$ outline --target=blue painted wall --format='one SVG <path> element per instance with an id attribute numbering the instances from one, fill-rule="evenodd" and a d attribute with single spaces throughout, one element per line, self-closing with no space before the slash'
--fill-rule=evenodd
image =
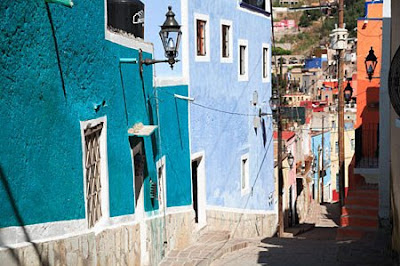
<path id="1" fill-rule="evenodd" d="M 137 122 L 149 123 L 143 98 L 142 84 L 137 65 L 122 65 L 120 73 L 118 63 L 120 57 L 137 57 L 137 51 L 104 40 L 104 0 L 91 1 L 77 1 L 72 9 L 52 4 L 50 8 L 54 23 L 65 84 L 66 97 L 64 97 L 50 23 L 46 11 L 44 1 L 1 1 L 0 12 L 2 19 L 0 23 L 0 74 L 2 81 L 0 87 L 0 122 L 2 126 L 0 133 L 0 164 L 1 168 L 0 199 L 0 227 L 85 218 L 80 121 L 107 116 L 107 138 L 109 178 L 110 216 L 134 214 L 133 176 L 131 155 L 127 129 Z M 145 147 L 149 172 L 144 188 L 148 187 L 149 177 L 156 179 L 155 161 L 165 154 L 171 159 L 167 162 L 168 180 L 168 201 L 171 206 L 187 205 L 191 203 L 187 116 L 187 102 L 174 103 L 172 99 L 159 96 L 165 101 L 160 103 L 160 119 L 165 130 L 161 130 L 162 154 L 158 149 L 158 138 L 145 138 Z M 152 67 L 147 66 L 144 73 L 144 87 L 151 109 L 155 110 Z M 164 88 L 173 93 L 187 94 L 187 86 Z M 157 203 L 152 207 L 146 188 L 145 209 L 149 211 L 157 208 Z M 128 118 L 126 123 L 122 82 L 124 85 Z M 95 112 L 94 106 L 104 101 L 105 105 Z M 179 171 L 168 170 L 177 165 L 182 166 Z M 155 112 L 149 115 L 157 123 Z"/>
<path id="2" fill-rule="evenodd" d="M 270 43 L 271 35 L 271 20 L 264 15 L 255 14 L 238 7 L 238 1 L 219 0 L 221 1 L 205 0 L 203 1 L 189 1 L 189 15 L 190 95 L 195 98 L 195 102 L 191 106 L 190 114 L 191 138 L 191 153 L 205 151 L 207 205 L 258 210 L 272 210 L 274 206 L 268 206 L 268 195 L 274 191 L 273 158 L 272 125 L 270 117 L 265 117 L 266 139 L 264 144 L 261 126 L 256 133 L 253 126 L 253 116 L 228 114 L 214 109 L 244 114 L 258 114 L 259 107 L 264 112 L 270 112 L 268 104 L 271 93 L 271 83 L 262 83 L 262 43 Z M 194 13 L 209 15 L 210 41 L 210 47 L 206 48 L 210 54 L 210 62 L 196 62 Z M 233 63 L 220 63 L 220 19 L 233 21 Z M 238 39 L 248 39 L 249 62 L 248 66 L 249 81 L 238 82 Z M 249 152 L 250 172 L 250 185 L 254 187 L 250 194 L 241 196 L 241 156 Z M 252 96 L 254 91 L 258 92 L 259 99 L 257 108 L 251 104 Z"/>
<path id="3" fill-rule="evenodd" d="M 330 167 L 331 163 L 330 158 L 331 147 L 330 140 L 330 131 L 324 133 L 324 165 L 326 173 L 326 177 L 323 177 L 323 182 L 325 186 L 331 182 L 331 174 Z M 322 132 L 321 134 L 315 135 L 312 136 L 312 151 L 314 155 L 314 158 L 317 158 L 317 162 L 321 159 L 318 157 L 323 155 L 318 152 L 318 148 L 323 146 L 322 145 Z M 318 176 L 318 172 L 314 173 L 314 183 L 317 184 Z"/>

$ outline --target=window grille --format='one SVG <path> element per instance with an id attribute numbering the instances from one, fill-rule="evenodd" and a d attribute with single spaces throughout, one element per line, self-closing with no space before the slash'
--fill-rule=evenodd
<path id="1" fill-rule="evenodd" d="M 93 127 L 89 128 L 84 131 L 85 141 L 85 158 L 86 190 L 86 208 L 89 228 L 93 227 L 96 223 L 100 219 L 102 215 L 101 202 L 101 169 L 100 142 L 100 137 L 101 131 L 103 127 L 103 122 Z"/>

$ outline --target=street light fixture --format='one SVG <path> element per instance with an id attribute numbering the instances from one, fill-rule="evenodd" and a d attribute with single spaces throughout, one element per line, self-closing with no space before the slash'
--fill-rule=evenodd
<path id="1" fill-rule="evenodd" d="M 277 90 L 273 90 L 272 95 L 269 102 L 271 110 L 275 115 L 277 111 L 278 111 L 278 109 L 280 102 L 278 95 L 278 94 Z"/>
<path id="2" fill-rule="evenodd" d="M 371 48 L 368 55 L 365 60 L 365 64 L 366 70 L 368 77 L 369 80 L 371 81 L 376 67 L 378 62 L 377 59 L 377 58 L 374 53 L 373 47 L 371 47 Z"/>
<path id="3" fill-rule="evenodd" d="M 181 27 L 175 19 L 175 15 L 172 11 L 172 6 L 168 6 L 168 11 L 165 16 L 166 16 L 166 20 L 163 24 L 159 33 L 167 60 L 143 59 L 143 55 L 141 49 L 139 52 L 139 66 L 142 75 L 143 73 L 143 65 L 149 65 L 159 63 L 169 63 L 172 70 L 174 64 L 179 61 L 176 57 L 178 56 L 179 45 L 182 33 L 180 29 Z"/>
<path id="4" fill-rule="evenodd" d="M 288 163 L 290 167 L 290 169 L 293 169 L 294 159 L 294 157 L 291 152 L 289 152 L 287 160 L 288 160 Z"/>
<path id="5" fill-rule="evenodd" d="M 344 97 L 347 103 L 349 103 L 352 97 L 353 91 L 353 89 L 350 84 L 350 83 L 349 79 L 346 87 L 344 90 Z"/>

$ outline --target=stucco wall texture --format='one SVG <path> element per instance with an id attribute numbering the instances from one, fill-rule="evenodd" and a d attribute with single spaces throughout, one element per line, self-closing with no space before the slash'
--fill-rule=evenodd
<path id="1" fill-rule="evenodd" d="M 272 119 L 268 116 L 263 117 L 266 130 L 264 143 L 261 125 L 255 130 L 253 124 L 254 116 L 236 115 L 217 111 L 219 110 L 243 114 L 258 114 L 259 108 L 265 113 L 270 113 L 268 103 L 271 93 L 271 86 L 269 82 L 262 83 L 262 43 L 270 44 L 271 36 L 271 19 L 265 15 L 255 14 L 238 6 L 238 2 L 225 0 L 217 1 L 205 0 L 203 1 L 189 1 L 189 12 L 190 92 L 191 97 L 195 98 L 195 103 L 205 106 L 191 105 L 190 115 L 191 147 L 191 154 L 204 151 L 205 157 L 207 205 L 234 208 L 257 210 L 273 210 L 274 206 L 268 204 L 268 195 L 273 195 L 274 187 L 272 131 Z M 196 49 L 195 14 L 209 15 L 209 26 L 210 46 L 205 48 L 210 56 L 209 62 L 202 62 L 196 61 Z M 233 55 L 232 63 L 221 63 L 221 20 L 232 20 L 233 50 L 229 52 Z M 238 39 L 248 40 L 248 81 L 238 81 Z M 241 195 L 241 156 L 249 152 L 250 194 Z M 254 90 L 258 92 L 258 99 L 257 106 L 253 106 L 251 102 Z"/>
<path id="2" fill-rule="evenodd" d="M 80 121 L 107 116 L 107 140 L 109 179 L 110 216 L 132 214 L 134 209 L 132 161 L 127 129 L 137 122 L 149 123 L 143 98 L 142 84 L 137 65 L 122 65 L 119 71 L 119 58 L 126 57 L 138 58 L 138 52 L 104 40 L 104 0 L 90 1 L 76 1 L 74 7 L 70 9 L 59 5 L 49 4 L 54 23 L 66 93 L 64 97 L 61 79 L 52 32 L 44 1 L 0 1 L 0 14 L 3 19 L 0 23 L 0 75 L 2 80 L 0 90 L 0 145 L 1 149 L 0 158 L 1 175 L 0 194 L 1 209 L 0 214 L 0 227 L 85 218 Z M 155 160 L 168 153 L 167 170 L 170 178 L 167 183 L 170 207 L 191 204 L 187 117 L 187 102 L 167 99 L 160 104 L 160 118 L 166 131 L 161 131 L 165 153 L 159 155 L 158 142 L 148 137 L 144 139 L 150 177 L 156 178 Z M 154 95 L 152 84 L 152 66 L 144 68 L 144 91 L 154 112 L 149 115 L 156 118 Z M 171 93 L 187 94 L 187 85 L 170 88 Z M 124 100 L 121 73 L 123 78 L 128 116 L 128 124 L 125 117 Z M 147 189 L 145 191 L 145 210 L 152 210 Z M 179 173 L 168 170 L 177 165 L 184 166 Z M 100 103 L 98 111 L 93 107 Z M 168 163 L 178 154 L 173 163 Z M 144 187 L 148 187 L 148 177 Z"/>

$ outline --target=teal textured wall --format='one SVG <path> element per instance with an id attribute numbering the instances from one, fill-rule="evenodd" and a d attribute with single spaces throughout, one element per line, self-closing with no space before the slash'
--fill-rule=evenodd
<path id="1" fill-rule="evenodd" d="M 49 5 L 53 18 L 65 84 L 66 98 L 64 96 L 51 28 L 44 1 L 0 1 L 0 8 L 0 63 L 0 76 L 2 81 L 0 85 L 0 161 L 1 171 L 0 194 L 0 227 L 84 218 L 85 212 L 83 186 L 82 153 L 80 130 L 80 121 L 107 116 L 107 139 L 109 178 L 110 217 L 134 213 L 133 181 L 132 164 L 127 129 L 137 122 L 149 123 L 143 98 L 142 82 L 137 65 L 122 65 L 119 70 L 119 57 L 137 57 L 137 51 L 104 40 L 104 0 L 90 1 L 75 1 L 75 6 L 71 9 L 58 5 Z M 172 190 L 167 193 L 178 198 L 168 201 L 178 205 L 190 204 L 190 179 L 187 122 L 187 103 L 180 103 L 176 106 L 159 106 L 175 114 L 165 116 L 166 122 L 175 122 L 177 116 L 182 118 L 181 128 L 165 128 L 170 130 L 161 134 L 171 156 L 176 156 L 175 145 L 179 143 L 180 156 L 176 163 L 187 165 L 184 171 L 179 170 L 170 180 L 184 183 L 180 191 Z M 148 187 L 149 177 L 156 179 L 155 160 L 163 154 L 158 154 L 156 138 L 145 138 L 145 146 L 149 172 L 144 185 Z M 154 110 L 150 116 L 155 118 L 155 102 L 151 100 L 153 95 L 152 78 L 152 66 L 147 66 L 144 73 L 144 86 L 149 102 Z M 156 203 L 153 208 L 146 189 L 144 208 L 148 211 L 158 207 Z M 123 89 L 124 87 L 127 106 L 128 124 L 125 115 Z M 187 86 L 175 87 L 182 93 L 187 93 Z M 185 138 L 183 147 L 178 140 L 178 135 Z M 95 110 L 94 105 L 104 103 L 99 109 Z M 169 88 L 173 94 L 175 88 Z M 170 188 L 176 184 L 167 184 Z"/>

